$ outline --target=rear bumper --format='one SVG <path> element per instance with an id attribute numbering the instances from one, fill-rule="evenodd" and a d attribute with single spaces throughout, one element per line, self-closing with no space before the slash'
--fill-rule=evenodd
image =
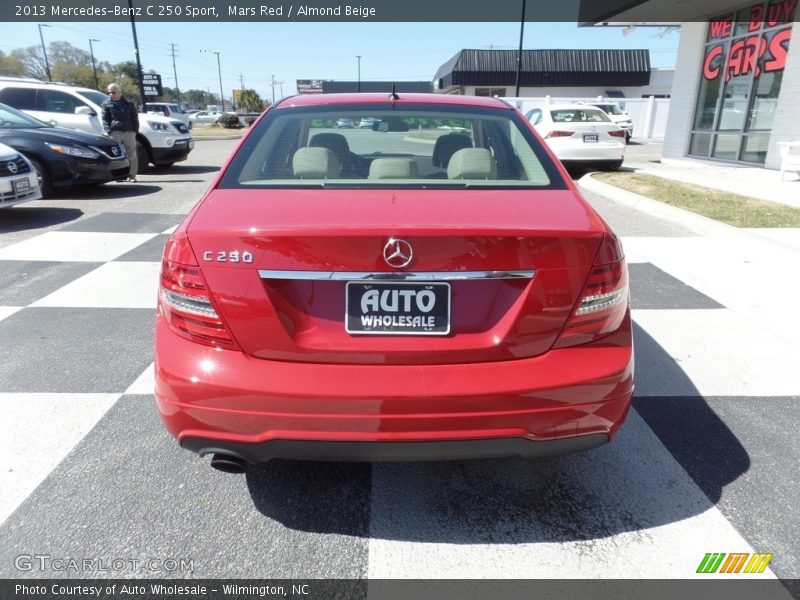
<path id="1" fill-rule="evenodd" d="M 576 437 L 543 441 L 535 441 L 524 438 L 517 438 L 432 442 L 322 442 L 295 440 L 274 440 L 258 444 L 250 444 L 186 437 L 180 442 L 183 447 L 202 456 L 220 453 L 236 457 L 249 464 L 256 464 L 266 462 L 274 458 L 355 462 L 364 461 L 386 462 L 434 460 L 462 460 L 480 458 L 494 458 L 515 456 L 529 459 L 568 454 L 591 449 L 607 443 L 609 439 L 608 434 L 590 434 Z"/>
<path id="2" fill-rule="evenodd" d="M 620 161 L 624 159 L 625 147 L 624 140 L 618 142 L 608 143 L 609 142 L 589 143 L 583 144 L 579 142 L 567 144 L 554 148 L 556 156 L 562 161 Z"/>
<path id="3" fill-rule="evenodd" d="M 572 452 L 597 446 L 611 438 L 626 418 L 633 391 L 633 364 L 629 317 L 619 331 L 592 345 L 554 350 L 535 358 L 489 363 L 408 366 L 307 364 L 256 359 L 239 352 L 219 350 L 196 344 L 173 333 L 159 316 L 156 329 L 155 396 L 164 424 L 181 445 L 200 454 L 227 452 L 254 463 L 278 457 L 348 460 L 407 460 L 490 457 L 511 455 L 532 456 Z"/>

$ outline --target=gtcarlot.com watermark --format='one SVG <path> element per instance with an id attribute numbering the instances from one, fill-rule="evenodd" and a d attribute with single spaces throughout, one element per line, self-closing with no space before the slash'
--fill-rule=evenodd
<path id="1" fill-rule="evenodd" d="M 32 571 L 62 573 L 94 573 L 155 572 L 169 573 L 186 572 L 194 571 L 194 559 L 178 558 L 129 558 L 122 557 L 94 558 L 58 557 L 47 554 L 19 554 L 13 562 L 17 570 L 27 572 Z"/>

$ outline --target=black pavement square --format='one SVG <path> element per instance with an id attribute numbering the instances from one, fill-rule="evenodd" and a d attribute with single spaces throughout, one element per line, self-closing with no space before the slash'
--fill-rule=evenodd
<path id="1" fill-rule="evenodd" d="M 142 262 L 160 262 L 162 257 L 162 253 L 166 242 L 170 235 L 163 234 L 157 236 L 115 259 L 115 261 Z"/>
<path id="2" fill-rule="evenodd" d="M 13 560 L 20 554 L 48 554 L 59 557 L 123 557 L 142 561 L 138 569 L 129 565 L 123 572 L 110 570 L 70 576 L 96 577 L 361 578 L 367 575 L 371 467 L 367 464 L 276 461 L 252 469 L 245 475 L 233 475 L 212 470 L 207 461 L 181 448 L 162 426 L 152 395 L 123 395 L 81 442 L 0 527 L 0 578 L 20 577 Z M 191 561 L 191 570 L 153 569 L 146 560 L 174 559 Z M 34 571 L 25 575 L 39 577 L 64 577 L 63 573 Z"/>
<path id="3" fill-rule="evenodd" d="M 61 231 L 86 232 L 131 233 L 160 233 L 178 224 L 183 219 L 183 215 L 171 214 L 131 213 L 103 213 L 72 223 L 62 228 Z"/>
<path id="4" fill-rule="evenodd" d="M 630 277 L 631 303 L 633 309 L 713 309 L 724 308 L 724 306 L 665 272 L 650 263 L 633 263 L 628 265 Z"/>
<path id="5" fill-rule="evenodd" d="M 44 297 L 80 277 L 101 266 L 104 263 L 82 262 L 66 262 L 22 261 L 8 260 L 0 262 L 0 305 L 11 306 L 26 306 Z"/>
<path id="6" fill-rule="evenodd" d="M 25 308 L 0 321 L 0 339 L 5 341 L 0 346 L 0 386 L 4 392 L 57 393 L 122 393 L 129 387 L 153 360 L 153 347 L 155 311 L 151 309 L 109 308 Z"/>

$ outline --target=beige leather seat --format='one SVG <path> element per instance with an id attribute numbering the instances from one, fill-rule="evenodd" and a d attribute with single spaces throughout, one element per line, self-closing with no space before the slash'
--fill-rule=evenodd
<path id="1" fill-rule="evenodd" d="M 432 162 L 433 166 L 446 169 L 453 154 L 459 150 L 466 148 L 472 147 L 472 141 L 468 136 L 461 134 L 455 134 L 451 133 L 438 137 L 435 144 L 432 155 Z"/>
<path id="2" fill-rule="evenodd" d="M 372 161 L 370 166 L 368 179 L 414 179 L 419 177 L 417 164 L 414 160 L 403 158 L 380 158 Z"/>
<path id="3" fill-rule="evenodd" d="M 297 150 L 293 156 L 292 161 L 293 173 L 296 178 L 303 179 L 325 179 L 338 178 L 341 171 L 341 166 L 338 159 L 331 150 L 321 147 L 305 147 Z"/>
<path id="4" fill-rule="evenodd" d="M 448 179 L 466 179 L 489 180 L 497 178 L 497 167 L 494 159 L 488 149 L 482 148 L 468 148 L 457 151 L 450 160 L 447 171 Z"/>

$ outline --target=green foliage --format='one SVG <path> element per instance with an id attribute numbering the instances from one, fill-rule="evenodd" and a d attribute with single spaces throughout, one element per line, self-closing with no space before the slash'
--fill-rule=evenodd
<path id="1" fill-rule="evenodd" d="M 237 109 L 243 112 L 261 112 L 263 107 L 263 103 L 258 93 L 251 89 L 245 89 L 238 94 L 237 105 Z"/>
<path id="2" fill-rule="evenodd" d="M 224 113 L 218 120 L 217 123 L 221 126 L 227 128 L 238 128 L 241 126 L 237 115 L 228 113 Z"/>

